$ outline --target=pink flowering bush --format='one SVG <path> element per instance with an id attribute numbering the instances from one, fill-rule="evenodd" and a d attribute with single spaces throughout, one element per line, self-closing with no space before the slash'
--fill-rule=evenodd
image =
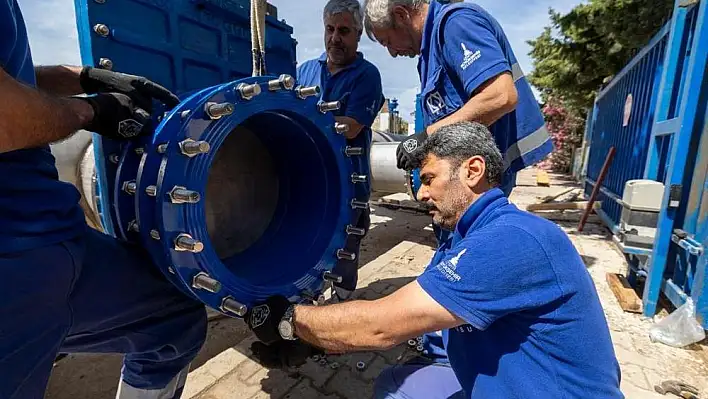
<path id="1" fill-rule="evenodd" d="M 539 168 L 557 172 L 569 172 L 572 167 L 574 150 L 581 146 L 583 138 L 585 125 L 585 119 L 576 111 L 564 106 L 563 101 L 556 98 L 549 97 L 542 109 L 548 129 L 551 135 L 554 145 L 554 152 L 549 155 L 546 159 L 538 164 Z"/>

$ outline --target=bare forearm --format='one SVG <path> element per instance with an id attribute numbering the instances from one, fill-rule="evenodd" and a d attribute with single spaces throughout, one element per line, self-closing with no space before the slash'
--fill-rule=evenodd
<path id="1" fill-rule="evenodd" d="M 61 98 L 48 95 L 18 82 L 0 68 L 0 105 L 0 138 L 0 153 L 21 149 L 42 146 L 65 138 L 87 125 L 93 117 L 93 112 L 91 106 L 82 100 Z"/>
<path id="2" fill-rule="evenodd" d="M 348 303 L 325 306 L 296 306 L 294 319 L 296 328 L 296 335 L 304 341 L 328 351 L 339 353 L 354 351 L 379 350 L 390 348 L 398 343 L 391 339 L 387 330 L 387 324 L 376 314 L 374 302 L 370 301 L 353 301 Z"/>
<path id="3" fill-rule="evenodd" d="M 84 93 L 81 87 L 79 78 L 82 68 L 74 66 L 39 66 L 34 68 L 37 81 L 37 87 L 43 91 L 58 96 L 70 96 Z"/>

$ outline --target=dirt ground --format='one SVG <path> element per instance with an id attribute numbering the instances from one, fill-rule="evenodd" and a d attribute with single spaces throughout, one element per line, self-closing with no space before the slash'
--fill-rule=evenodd
<path id="1" fill-rule="evenodd" d="M 210 323 L 207 343 L 194 363 L 185 390 L 184 398 L 215 399 L 232 398 L 366 398 L 371 396 L 373 380 L 384 367 L 403 361 L 413 353 L 405 344 L 384 353 L 362 353 L 328 358 L 324 361 L 311 361 L 292 374 L 263 368 L 249 358 L 249 346 L 253 339 L 241 320 L 220 319 Z M 648 331 L 654 321 L 621 310 L 605 279 L 607 272 L 626 273 L 624 257 L 616 250 L 608 230 L 593 217 L 582 234 L 577 231 L 578 212 L 566 212 L 558 223 L 569 236 L 584 259 L 597 288 L 611 331 L 616 353 L 622 369 L 622 389 L 628 399 L 666 398 L 653 392 L 653 386 L 665 380 L 676 379 L 698 386 L 704 395 L 708 395 L 708 346 L 705 341 L 685 349 L 672 348 L 649 340 Z M 355 294 L 357 298 L 372 299 L 390 293 L 415 278 L 426 266 L 434 250 L 435 243 L 429 216 L 413 211 L 373 205 L 372 230 L 363 243 L 361 257 L 360 284 Z M 74 399 L 78 398 L 107 399 L 114 397 L 120 373 L 121 357 L 116 355 L 70 355 L 55 366 L 46 395 L 47 399 Z M 552 187 L 537 187 L 535 179 L 536 170 L 523 171 L 511 200 L 523 209 L 529 204 L 538 202 L 539 198 L 559 192 L 565 188 L 578 185 L 564 176 L 552 175 Z M 365 362 L 365 370 L 356 370 L 357 362 Z"/>

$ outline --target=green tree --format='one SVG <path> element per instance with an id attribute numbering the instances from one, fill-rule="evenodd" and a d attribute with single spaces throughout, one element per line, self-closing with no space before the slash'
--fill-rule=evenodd
<path id="1" fill-rule="evenodd" d="M 530 55 L 533 59 L 534 69 L 529 78 L 531 83 L 541 91 L 544 101 L 551 96 L 562 101 L 565 106 L 571 108 L 582 116 L 591 107 L 598 90 L 604 82 L 620 71 L 631 59 L 669 19 L 675 0 L 592 0 L 577 6 L 564 16 L 550 8 L 549 12 L 551 23 L 537 39 L 528 41 L 532 48 Z"/>

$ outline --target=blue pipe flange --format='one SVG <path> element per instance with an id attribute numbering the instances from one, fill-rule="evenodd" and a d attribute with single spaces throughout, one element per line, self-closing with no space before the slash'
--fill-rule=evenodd
<path id="1" fill-rule="evenodd" d="M 420 189 L 422 184 L 420 178 L 420 169 L 414 169 L 414 170 L 406 172 L 406 184 L 408 188 L 410 197 L 414 199 L 415 201 L 419 201 L 417 194 Z"/>
<path id="2" fill-rule="evenodd" d="M 330 273 L 338 259 L 351 259 L 355 256 L 343 250 L 348 234 L 358 234 L 348 225 L 356 208 L 369 206 L 356 200 L 354 186 L 370 178 L 357 172 L 355 158 L 364 152 L 347 147 L 345 136 L 346 126 L 337 124 L 332 113 L 340 104 L 320 102 L 318 87 L 296 87 L 293 77 L 284 75 L 279 77 L 254 77 L 208 88 L 191 95 L 163 117 L 152 136 L 124 146 L 116 173 L 113 195 L 116 234 L 145 247 L 167 278 L 185 292 L 229 316 L 243 316 L 249 307 L 274 295 L 283 295 L 295 302 L 309 300 L 322 291 L 325 279 L 337 279 Z"/>

